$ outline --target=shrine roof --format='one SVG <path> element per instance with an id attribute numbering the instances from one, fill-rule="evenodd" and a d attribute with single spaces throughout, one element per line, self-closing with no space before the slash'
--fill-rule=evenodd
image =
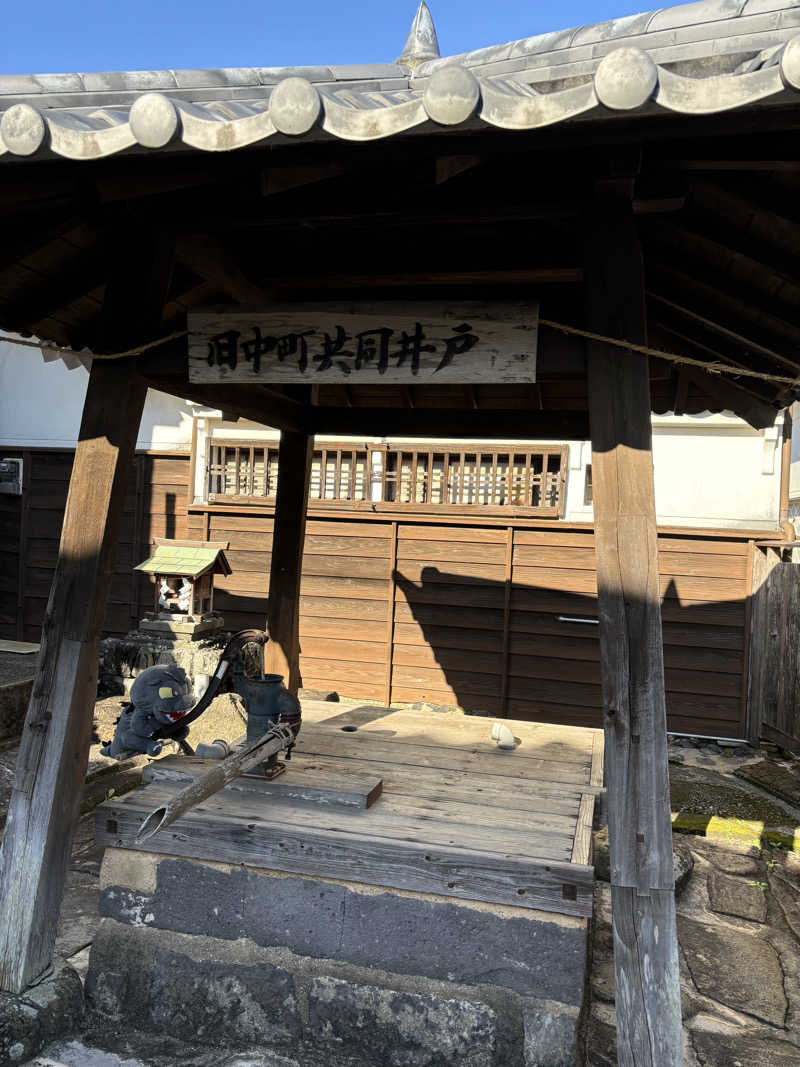
<path id="1" fill-rule="evenodd" d="M 264 143 L 331 138 L 367 142 L 403 133 L 485 126 L 527 131 L 581 117 L 602 120 L 634 113 L 656 117 L 667 112 L 697 115 L 796 101 L 800 83 L 800 3 L 796 0 L 704 0 L 596 24 L 547 33 L 454 56 L 441 57 L 430 11 L 421 3 L 401 57 L 395 62 L 352 66 L 186 70 L 0 76 L 0 156 L 7 158 L 56 155 L 78 160 L 98 159 L 128 150 L 181 148 L 218 152 Z"/>
<path id="2" fill-rule="evenodd" d="M 199 547 L 192 547 L 184 542 L 156 544 L 154 554 L 133 569 L 145 573 L 161 575 L 179 575 L 196 579 L 210 570 L 229 575 L 231 570 L 223 549 L 218 546 L 201 543 Z"/>

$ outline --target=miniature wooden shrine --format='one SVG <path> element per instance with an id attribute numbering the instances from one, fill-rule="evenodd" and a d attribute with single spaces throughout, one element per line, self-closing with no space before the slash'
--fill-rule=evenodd
<path id="1" fill-rule="evenodd" d="M 154 611 L 142 620 L 139 628 L 143 631 L 185 638 L 198 639 L 222 628 L 224 619 L 213 612 L 214 574 L 231 575 L 231 568 L 225 555 L 229 542 L 194 542 L 158 538 L 154 540 L 155 550 L 149 558 L 136 566 L 133 570 L 152 575 L 154 579 Z"/>

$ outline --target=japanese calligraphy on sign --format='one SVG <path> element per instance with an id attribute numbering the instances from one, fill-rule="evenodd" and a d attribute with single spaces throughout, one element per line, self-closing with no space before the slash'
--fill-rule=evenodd
<path id="1" fill-rule="evenodd" d="M 205 311 L 189 313 L 189 378 L 195 382 L 328 383 L 363 384 L 386 383 L 524 383 L 536 381 L 537 314 L 535 306 L 513 320 L 488 315 L 486 309 L 471 314 L 468 307 L 456 315 L 433 312 L 422 304 L 401 316 L 395 308 L 384 315 L 373 309 L 370 314 L 306 310 L 258 312 Z"/>

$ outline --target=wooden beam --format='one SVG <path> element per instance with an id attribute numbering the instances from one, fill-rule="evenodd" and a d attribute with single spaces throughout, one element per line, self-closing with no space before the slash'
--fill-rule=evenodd
<path id="1" fill-rule="evenodd" d="M 794 362 L 770 348 L 725 326 L 720 322 L 710 319 L 703 315 L 672 300 L 650 288 L 648 292 L 648 298 L 668 307 L 682 317 L 694 322 L 723 337 L 736 343 L 742 347 L 763 356 L 769 360 L 796 373 L 800 370 L 800 364 Z"/>
<path id="2" fill-rule="evenodd" d="M 587 350 L 602 679 L 608 797 L 618 1056 L 620 1067 L 678 1067 L 683 1063 L 679 967 L 675 912 L 657 539 L 654 491 L 648 365 L 644 359 L 632 360 L 624 351 L 596 342 L 588 342 Z M 598 186 L 598 202 L 586 220 L 586 327 L 601 334 L 646 344 L 643 263 L 630 201 L 632 182 L 621 180 Z"/>
<path id="3" fill-rule="evenodd" d="M 79 252 L 70 262 L 68 269 L 62 269 L 57 276 L 51 275 L 44 277 L 30 275 L 36 282 L 27 289 L 23 300 L 8 305 L 8 318 L 15 323 L 18 330 L 32 330 L 36 323 L 42 322 L 60 309 L 85 296 L 92 290 L 102 285 L 105 279 L 105 263 L 100 247 Z"/>
<path id="4" fill-rule="evenodd" d="M 147 386 L 174 396 L 193 401 L 205 407 L 223 409 L 235 416 L 275 429 L 301 432 L 308 426 L 310 418 L 310 408 L 282 395 L 269 387 L 256 385 L 200 384 L 189 382 L 188 378 L 160 377 L 152 375 L 147 377 Z"/>
<path id="5" fill-rule="evenodd" d="M 731 240 L 731 234 L 710 236 L 704 232 L 699 232 L 659 220 L 649 222 L 647 228 L 647 240 L 663 247 L 677 250 L 680 263 L 694 258 L 723 275 L 735 277 L 739 283 L 750 287 L 751 297 L 753 286 L 764 294 L 764 302 L 779 297 L 785 316 L 791 317 L 800 301 L 800 291 L 796 271 L 790 272 L 774 266 L 773 259 L 782 260 L 781 252 L 761 244 L 757 251 L 752 245 L 747 252 L 739 250 L 735 237 Z"/>
<path id="6" fill-rule="evenodd" d="M 800 171 L 800 160 L 786 159 L 767 159 L 756 158 L 752 159 L 700 159 L 669 161 L 664 161 L 664 167 L 690 172 L 782 172 L 795 173 Z"/>
<path id="7" fill-rule="evenodd" d="M 478 271 L 419 271 L 341 275 L 327 273 L 322 275 L 283 275 L 269 279 L 272 284 L 294 289 L 356 289 L 414 287 L 418 286 L 509 285 L 573 284 L 580 283 L 583 278 L 582 267 L 567 266 L 517 269 L 486 269 Z"/>
<path id="8" fill-rule="evenodd" d="M 287 688 L 296 693 L 300 683 L 299 664 L 299 596 L 313 446 L 313 436 L 307 433 L 285 432 L 281 434 L 268 597 L 268 631 L 270 639 L 266 649 L 265 664 L 267 672 L 281 675 Z"/>
<path id="9" fill-rule="evenodd" d="M 743 334 L 755 333 L 774 349 L 786 345 L 789 350 L 800 348 L 800 330 L 778 312 L 794 317 L 796 309 L 790 306 L 781 308 L 754 289 L 754 285 L 743 285 L 734 279 L 731 272 L 719 273 L 704 267 L 684 254 L 679 257 L 680 266 L 663 258 L 655 262 L 653 257 L 648 257 L 648 276 L 659 289 L 699 303 L 715 320 L 728 322 Z M 800 369 L 800 362 L 779 355 L 784 364 Z"/>
<path id="10" fill-rule="evenodd" d="M 348 168 L 343 161 L 330 160 L 314 163 L 297 164 L 287 167 L 267 167 L 261 172 L 260 179 L 262 195 L 266 197 L 277 195 L 284 192 L 340 177 L 348 172 Z"/>
<path id="11" fill-rule="evenodd" d="M 212 237 L 196 234 L 183 234 L 179 239 L 176 252 L 178 259 L 194 273 L 211 282 L 239 303 L 262 304 L 267 298 L 267 294 L 262 287 L 250 281 L 244 274 L 236 257 L 217 240 Z"/>
<path id="12" fill-rule="evenodd" d="M 174 396 L 194 401 L 206 407 L 223 408 L 241 418 L 281 430 L 304 431 L 310 422 L 309 405 L 274 388 L 257 383 L 245 386 L 225 383 L 201 384 L 190 382 L 188 376 L 188 355 L 186 338 L 179 338 L 141 356 L 138 361 L 139 371 L 150 387 Z"/>
<path id="13" fill-rule="evenodd" d="M 495 438 L 514 440 L 586 440 L 590 437 L 588 411 L 542 411 L 533 413 L 523 409 L 510 410 L 439 408 L 331 407 L 322 406 L 312 409 L 312 423 L 316 435 L 361 434 L 368 436 L 414 436 L 467 439 Z"/>
<path id="14" fill-rule="evenodd" d="M 715 233 L 721 243 L 756 260 L 771 264 L 788 278 L 796 280 L 798 252 L 800 245 L 800 223 L 783 215 L 773 207 L 767 208 L 740 195 L 724 185 L 700 179 L 692 179 L 690 200 L 692 216 L 705 232 Z"/>
<path id="15" fill-rule="evenodd" d="M 0 271 L 17 264 L 28 256 L 35 253 L 81 225 L 82 220 L 76 214 L 66 214 L 62 211 L 44 215 L 41 223 L 37 227 L 26 224 L 7 230 L 0 254 Z"/>
<path id="16" fill-rule="evenodd" d="M 459 175 L 472 170 L 485 162 L 484 157 L 473 155 L 443 155 L 437 157 L 435 163 L 435 184 L 440 185 L 448 182 Z"/>
<path id="17" fill-rule="evenodd" d="M 106 609 L 115 551 L 146 389 L 132 361 L 96 362 L 92 365 L 63 524 L 59 555 L 44 623 L 36 678 L 23 733 L 0 865 L 0 988 L 19 993 L 50 964 L 74 828 L 87 764 L 98 668 L 99 638 Z M 118 244 L 116 266 L 108 285 L 101 341 L 110 345 L 134 343 L 152 333 L 161 313 L 172 261 L 162 241 L 128 233 Z"/>
<path id="18" fill-rule="evenodd" d="M 0 862 L 0 988 L 19 993 L 50 964 L 74 829 L 87 765 L 98 668 L 99 642 L 146 388 L 132 361 L 93 362 L 66 503 L 59 554 L 44 623 L 36 677 L 23 732 Z M 172 264 L 170 242 L 140 231 L 120 235 L 106 292 L 100 341 L 104 345 L 125 345 L 149 338 L 157 331 Z"/>
<path id="19" fill-rule="evenodd" d="M 202 216 L 194 207 L 179 218 L 172 212 L 172 223 L 184 232 L 226 232 L 238 229 L 253 230 L 267 228 L 294 230 L 303 227 L 326 229 L 365 229 L 377 231 L 385 229 L 436 226 L 474 226 L 576 217 L 586 205 L 578 200 L 548 201 L 520 204 L 474 203 L 470 211 L 463 208 L 452 209 L 442 206 L 425 209 L 413 204 L 402 210 L 383 210 L 381 205 L 345 210 L 335 214 L 310 209 L 302 214 L 249 210 L 215 214 L 213 208 Z"/>

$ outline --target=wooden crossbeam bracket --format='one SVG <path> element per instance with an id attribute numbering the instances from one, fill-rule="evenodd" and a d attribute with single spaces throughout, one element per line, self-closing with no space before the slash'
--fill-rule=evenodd
<path id="1" fill-rule="evenodd" d="M 243 272 L 236 257 L 223 246 L 220 241 L 208 235 L 196 234 L 181 234 L 177 244 L 177 258 L 195 273 L 213 283 L 239 303 L 262 304 L 268 298 L 269 290 L 250 281 Z"/>

